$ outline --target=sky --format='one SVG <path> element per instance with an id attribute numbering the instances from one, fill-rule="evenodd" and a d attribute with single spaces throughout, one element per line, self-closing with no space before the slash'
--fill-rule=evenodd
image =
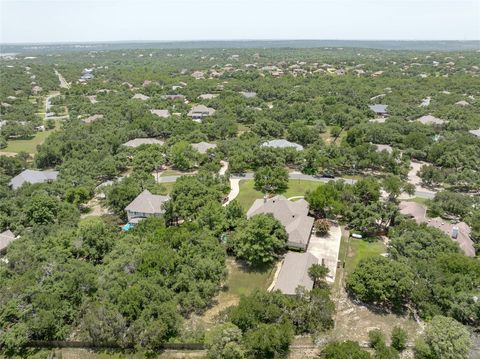
<path id="1" fill-rule="evenodd" d="M 357 40 L 480 40 L 480 0 L 180 0 L 0 0 L 0 43 L 88 42 L 93 41 L 165 41 L 186 40 L 315 39 Z"/>

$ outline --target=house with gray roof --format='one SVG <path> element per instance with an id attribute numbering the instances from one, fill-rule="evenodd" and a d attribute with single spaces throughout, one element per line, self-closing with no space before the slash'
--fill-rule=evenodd
<path id="1" fill-rule="evenodd" d="M 283 148 L 294 148 L 298 151 L 302 151 L 304 149 L 302 145 L 288 141 L 284 139 L 274 139 L 276 140 L 267 141 L 261 144 L 262 147 Z"/>
<path id="2" fill-rule="evenodd" d="M 375 147 L 376 145 L 376 152 L 382 153 L 381 152 L 385 151 L 390 154 L 393 152 L 393 148 L 389 145 L 379 144 L 374 144 Z"/>
<path id="3" fill-rule="evenodd" d="M 423 124 L 428 125 L 442 125 L 447 122 L 447 121 L 438 118 L 431 115 L 426 115 L 417 119 L 417 121 Z"/>
<path id="4" fill-rule="evenodd" d="M 138 99 L 144 101 L 148 100 L 151 97 L 138 93 L 136 94 L 131 98 L 134 99 Z"/>
<path id="5" fill-rule="evenodd" d="M 207 107 L 203 105 L 198 105 L 196 106 L 195 106 L 189 111 L 187 115 L 193 119 L 199 121 L 200 121 L 205 117 L 211 116 L 215 113 L 215 109 Z"/>
<path id="6" fill-rule="evenodd" d="M 480 129 L 476 129 L 478 130 L 471 130 L 468 132 L 475 136 L 479 138 L 480 138 Z"/>
<path id="7" fill-rule="evenodd" d="M 280 195 L 269 199 L 265 198 L 255 200 L 253 204 L 247 212 L 247 218 L 251 218 L 255 215 L 262 214 L 271 214 L 284 226 L 288 236 L 287 246 L 298 249 L 306 250 L 309 242 L 314 221 L 313 217 L 308 216 L 309 204 L 303 199 L 293 202 Z"/>
<path id="8" fill-rule="evenodd" d="M 154 138 L 137 138 L 129 141 L 123 144 L 123 146 L 132 148 L 136 148 L 142 145 L 160 145 L 160 146 L 164 144 L 164 141 L 159 140 Z"/>
<path id="9" fill-rule="evenodd" d="M 242 91 L 239 93 L 244 96 L 246 98 L 254 98 L 258 95 L 257 94 L 256 92 Z"/>
<path id="10" fill-rule="evenodd" d="M 206 154 L 209 149 L 213 149 L 217 147 L 217 145 L 212 143 L 202 142 L 198 142 L 200 143 L 191 143 L 192 147 L 200 153 L 202 154 Z"/>
<path id="11" fill-rule="evenodd" d="M 14 233 L 9 230 L 3 231 L 5 232 L 0 233 L 0 254 L 4 254 L 6 252 L 8 245 L 16 239 L 19 238 L 15 236 Z"/>
<path id="12" fill-rule="evenodd" d="M 150 191 L 145 190 L 137 196 L 125 209 L 126 213 L 127 211 L 128 223 L 135 224 L 144 219 L 150 217 L 160 217 L 165 211 L 163 207 L 164 203 L 170 200 L 170 196 L 157 195 L 153 195 Z"/>
<path id="13" fill-rule="evenodd" d="M 161 118 L 166 118 L 170 117 L 170 113 L 169 110 L 165 109 L 151 109 L 150 112 L 155 115 Z"/>
<path id="14" fill-rule="evenodd" d="M 198 96 L 199 99 L 206 100 L 210 100 L 215 98 L 219 96 L 218 94 L 213 94 L 207 93 L 209 94 L 202 94 Z"/>
<path id="15" fill-rule="evenodd" d="M 376 115 L 381 116 L 387 116 L 388 114 L 388 109 L 387 111 L 388 105 L 380 104 L 374 104 L 368 106 L 372 112 L 373 111 Z"/>
<path id="16" fill-rule="evenodd" d="M 24 183 L 28 183 L 32 184 L 41 183 L 52 182 L 56 180 L 58 176 L 59 172 L 57 171 L 40 171 L 27 169 L 22 172 L 16 176 L 12 178 L 8 185 L 12 187 L 11 188 L 15 190 L 21 187 Z"/>
<path id="17" fill-rule="evenodd" d="M 187 98 L 183 95 L 179 94 L 170 94 L 166 95 L 162 95 L 161 98 L 161 99 L 166 100 L 173 100 L 171 101 L 179 100 L 183 101 Z"/>
<path id="18" fill-rule="evenodd" d="M 289 295 L 295 295 L 297 288 L 302 287 L 308 290 L 312 289 L 314 284 L 308 273 L 310 267 L 314 264 L 318 264 L 318 259 L 310 253 L 288 252 L 286 255 L 283 263 L 275 283 L 273 290 L 278 290 L 284 294 Z"/>

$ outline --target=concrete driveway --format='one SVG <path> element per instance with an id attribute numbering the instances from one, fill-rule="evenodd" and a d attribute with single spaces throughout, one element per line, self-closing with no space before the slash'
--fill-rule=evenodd
<path id="1" fill-rule="evenodd" d="M 328 234 L 324 237 L 318 237 L 314 232 L 311 237 L 306 251 L 314 255 L 318 260 L 319 264 L 322 264 L 322 260 L 325 265 L 329 268 L 329 273 L 326 278 L 328 282 L 333 283 L 335 279 L 341 240 L 341 227 L 332 225 Z"/>

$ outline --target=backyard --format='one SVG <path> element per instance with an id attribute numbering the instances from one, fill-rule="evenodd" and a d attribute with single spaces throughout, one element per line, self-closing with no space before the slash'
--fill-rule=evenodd
<path id="1" fill-rule="evenodd" d="M 254 180 L 241 180 L 240 183 L 240 190 L 239 195 L 235 198 L 245 210 L 248 210 L 254 201 L 256 199 L 263 198 L 263 193 L 260 192 L 254 189 Z M 319 182 L 306 180 L 290 179 L 288 188 L 286 192 L 281 194 L 287 198 L 295 196 L 304 196 L 307 191 L 316 189 L 320 184 Z"/>
<path id="2" fill-rule="evenodd" d="M 6 147 L 0 151 L 0 155 L 2 152 L 13 153 L 26 152 L 34 155 L 37 151 L 37 146 L 43 143 L 50 134 L 55 131 L 60 127 L 60 121 L 56 120 L 55 123 L 55 128 L 48 130 L 37 132 L 31 139 L 25 140 L 9 140 Z"/>

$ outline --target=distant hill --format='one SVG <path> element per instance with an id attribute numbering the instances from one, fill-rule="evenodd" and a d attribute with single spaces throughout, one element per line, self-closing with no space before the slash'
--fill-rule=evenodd
<path id="1" fill-rule="evenodd" d="M 421 50 L 429 51 L 433 50 L 442 51 L 451 51 L 476 50 L 480 49 L 480 41 L 397 41 L 365 40 L 366 41 L 349 40 L 236 40 L 230 41 L 190 41 L 168 42 L 161 41 L 153 42 L 101 42 L 79 43 L 25 44 L 4 44 L 0 45 L 0 53 L 22 53 L 62 51 L 109 50 L 132 49 L 184 49 L 207 48 L 319 48 L 326 47 L 367 48 L 387 50 Z"/>

